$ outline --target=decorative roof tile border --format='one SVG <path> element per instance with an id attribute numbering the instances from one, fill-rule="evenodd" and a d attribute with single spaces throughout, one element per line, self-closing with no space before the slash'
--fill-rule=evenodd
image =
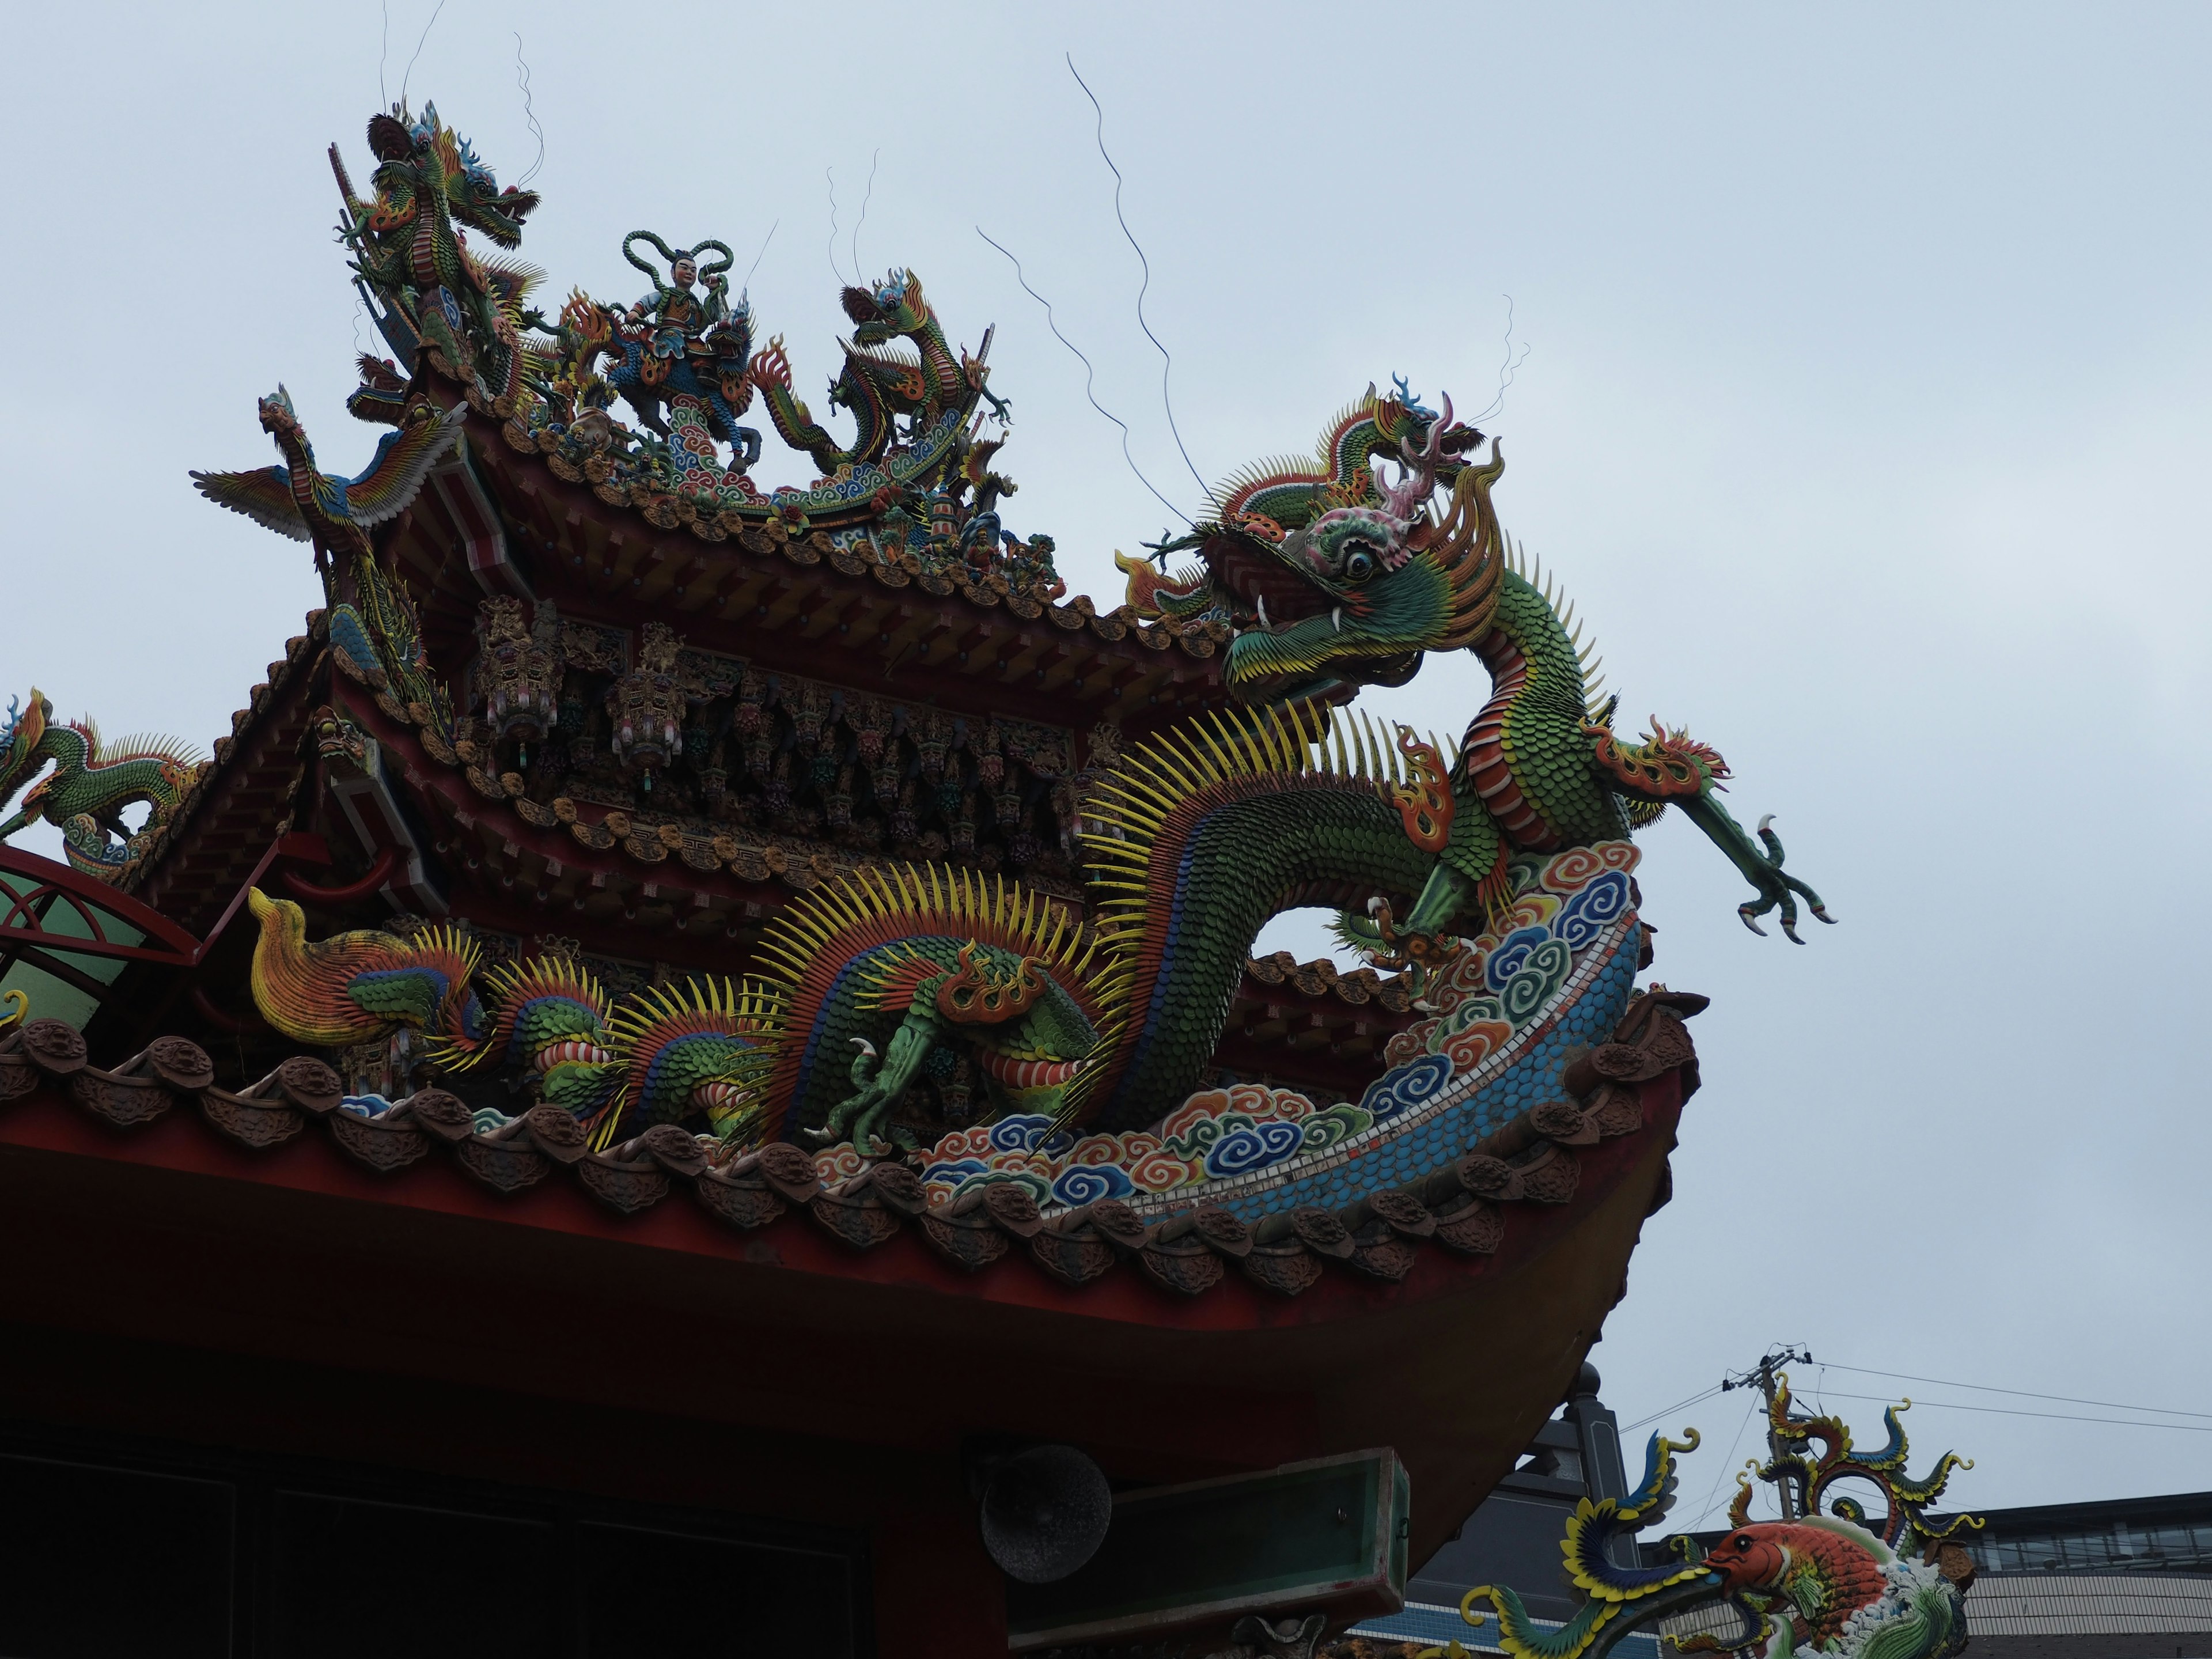
<path id="1" fill-rule="evenodd" d="M 1498 1251 L 1516 1205 L 1570 1202 L 1577 1190 L 1577 1149 L 1638 1132 L 1646 1124 L 1643 1085 L 1680 1070 L 1686 1096 L 1696 1087 L 1695 1054 L 1681 1020 L 1705 1006 L 1705 999 L 1656 987 L 1636 994 L 1609 1040 L 1570 1066 L 1562 1084 L 1573 1097 L 1542 1103 L 1455 1161 L 1406 1186 L 1379 1188 L 1335 1210 L 1302 1206 L 1248 1223 L 1223 1206 L 1203 1202 L 1167 1219 L 1148 1220 L 1127 1204 L 1109 1199 L 1048 1219 L 1024 1187 L 993 1182 L 933 1209 L 920 1177 L 905 1164 L 883 1162 L 834 1187 L 825 1187 L 805 1151 L 776 1141 L 716 1163 L 713 1143 L 665 1124 L 605 1152 L 592 1152 L 570 1115 L 544 1105 L 482 1133 L 465 1102 L 442 1089 L 424 1088 L 373 1117 L 346 1108 L 339 1077 L 319 1060 L 296 1055 L 240 1092 L 218 1087 L 210 1057 L 188 1038 L 164 1036 L 112 1070 L 92 1066 L 82 1035 L 63 1020 L 36 1018 L 0 1037 L 0 1107 L 51 1085 L 77 1108 L 118 1130 L 143 1127 L 179 1106 L 194 1106 L 210 1129 L 252 1151 L 283 1145 L 319 1122 L 344 1154 L 379 1174 L 396 1174 L 443 1150 L 466 1175 L 501 1194 L 522 1191 L 564 1170 L 599 1201 L 625 1215 L 648 1209 L 685 1185 L 712 1215 L 744 1231 L 769 1226 L 796 1209 L 856 1249 L 872 1249 L 911 1224 L 938 1253 L 974 1272 L 1022 1247 L 1038 1270 L 1077 1288 L 1127 1265 L 1175 1293 L 1195 1296 L 1223 1282 L 1232 1267 L 1271 1291 L 1295 1297 L 1333 1269 L 1384 1283 L 1401 1280 L 1431 1245 L 1470 1258 Z"/>
<path id="2" fill-rule="evenodd" d="M 1129 640 L 1154 651 L 1177 647 L 1194 659 L 1212 659 L 1229 642 L 1230 627 L 1219 618 L 1143 617 L 1127 602 L 1102 611 L 1090 597 L 1079 594 L 1062 603 L 1042 580 L 1019 586 L 996 571 L 970 580 L 926 571 L 917 559 L 887 553 L 867 537 L 836 538 L 824 529 L 794 534 L 778 519 L 729 531 L 712 517 L 694 513 L 665 524 L 640 514 L 662 531 L 687 530 L 700 541 L 724 545 L 763 561 L 780 559 L 801 568 L 825 564 L 847 579 L 866 577 L 889 591 L 913 587 L 933 598 L 958 598 L 977 609 L 1002 608 L 1024 621 L 1044 618 L 1065 631 L 1085 630 L 1108 644 Z M 630 503 L 606 484 L 587 485 L 562 478 L 543 459 L 539 437 L 511 419 L 499 428 L 505 444 L 545 476 L 532 482 L 538 489 L 586 489 L 604 504 L 621 509 Z M 489 414 L 489 406 L 473 395 L 469 400 L 480 414 Z"/>
<path id="3" fill-rule="evenodd" d="M 1385 976 L 1365 966 L 1346 974 L 1328 957 L 1301 963 L 1287 951 L 1249 959 L 1245 973 L 1251 981 L 1271 987 L 1285 987 L 1308 998 L 1330 997 L 1355 1006 L 1374 1002 L 1390 1012 L 1403 1012 L 1413 1006 L 1413 997 L 1402 975 Z"/>
<path id="4" fill-rule="evenodd" d="M 183 796 L 164 827 L 134 837 L 134 857 L 116 879 L 119 891 L 137 894 L 164 866 L 167 857 L 190 837 L 204 803 L 227 790 L 244 740 L 297 678 L 311 670 L 326 640 L 327 611 L 319 607 L 307 613 L 303 632 L 286 641 L 283 657 L 267 665 L 265 678 L 249 690 L 247 706 L 233 712 L 228 734 L 213 742 L 210 760 Z"/>

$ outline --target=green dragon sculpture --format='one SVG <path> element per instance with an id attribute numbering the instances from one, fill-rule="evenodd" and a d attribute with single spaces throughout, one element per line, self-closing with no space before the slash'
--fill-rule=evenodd
<path id="1" fill-rule="evenodd" d="M 853 443 L 841 445 L 793 395 L 790 368 L 779 336 L 761 354 L 751 372 L 780 436 L 830 477 L 842 467 L 878 461 L 899 438 L 936 425 L 949 410 L 963 417 L 984 400 L 1003 421 L 1008 405 L 988 390 L 988 359 L 993 331 L 987 329 L 979 353 L 954 352 L 914 272 L 899 269 L 869 287 L 846 287 L 841 302 L 855 327 L 851 342 L 842 343 L 843 366 L 830 387 L 830 404 L 855 416 L 856 434 Z M 911 341 L 915 355 L 909 357 L 891 345 L 897 340 Z"/>
<path id="2" fill-rule="evenodd" d="M 1239 698 L 1259 703 L 1327 694 L 1341 686 L 1404 684 L 1431 651 L 1471 650 L 1491 674 L 1494 691 L 1468 726 L 1429 836 L 1437 859 L 1401 927 L 1386 907 L 1350 929 L 1400 961 L 1431 957 L 1457 921 L 1493 911 L 1503 896 L 1508 858 L 1623 837 L 1675 805 L 1717 843 L 1756 890 L 1739 911 L 1747 927 L 1779 906 L 1784 933 L 1797 943 L 1798 897 L 1820 921 L 1834 921 L 1814 890 L 1783 868 L 1783 845 L 1763 818 L 1754 841 L 1717 799 L 1729 769 L 1715 750 L 1656 724 L 1644 743 L 1624 742 L 1612 727 L 1616 698 L 1592 710 L 1594 665 L 1567 614 L 1510 552 L 1490 501 L 1503 458 L 1477 466 L 1468 457 L 1482 435 L 1405 395 L 1378 398 L 1372 390 L 1324 433 L 1317 464 L 1285 461 L 1255 468 L 1218 492 L 1215 518 L 1155 552 L 1196 549 L 1204 566 L 1173 580 L 1132 566 L 1131 604 L 1153 614 L 1224 616 L 1235 629 L 1223 677 Z M 1376 460 L 1395 461 L 1401 477 L 1386 488 L 1374 472 Z M 1428 510 L 1440 485 L 1452 493 L 1441 518 Z"/>
<path id="3" fill-rule="evenodd" d="M 340 231 L 362 287 L 385 303 L 374 313 L 388 341 L 410 367 L 419 348 L 438 352 L 455 377 L 475 388 L 494 413 L 505 417 L 529 396 L 525 380 L 532 362 L 520 334 L 528 293 L 543 275 L 533 268 L 473 253 L 459 227 L 475 229 L 504 249 L 518 246 L 525 221 L 540 200 L 534 192 L 498 186 L 491 171 L 461 137 L 443 125 L 433 103 L 416 117 L 402 103 L 369 120 L 367 142 L 380 162 L 373 177 L 374 199 L 358 198 L 334 144 L 329 154 L 344 206 Z"/>
<path id="4" fill-rule="evenodd" d="M 60 829 L 68 860 L 74 867 L 107 881 L 120 881 L 160 842 L 178 806 L 204 770 L 207 763 L 171 739 L 140 736 L 107 744 L 90 720 L 55 724 L 51 701 L 33 687 L 27 707 L 11 699 L 7 722 L 0 730 L 0 806 L 24 791 L 22 807 L 0 825 L 0 842 L 41 818 Z M 143 805 L 146 819 L 134 830 L 123 818 L 126 808 Z M 53 770 L 39 776 L 50 762 Z"/>

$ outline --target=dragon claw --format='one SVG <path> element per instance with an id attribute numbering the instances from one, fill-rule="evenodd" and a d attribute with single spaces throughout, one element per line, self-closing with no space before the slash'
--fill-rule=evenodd
<path id="1" fill-rule="evenodd" d="M 1781 932 L 1794 943 L 1805 943 L 1797 930 L 1801 898 L 1814 916 L 1824 922 L 1833 922 L 1819 895 L 1808 884 L 1784 870 L 1784 846 L 1771 827 L 1775 815 L 1762 815 L 1753 835 L 1749 836 L 1723 813 L 1709 830 L 1756 890 L 1756 896 L 1739 906 L 1739 915 L 1749 930 L 1762 938 L 1767 934 L 1757 920 L 1778 908 Z"/>

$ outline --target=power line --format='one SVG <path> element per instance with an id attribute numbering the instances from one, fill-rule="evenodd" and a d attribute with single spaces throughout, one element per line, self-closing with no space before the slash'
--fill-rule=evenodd
<path id="1" fill-rule="evenodd" d="M 1717 1504 L 1719 1490 L 1728 1474 L 1732 1471 L 1735 1451 L 1758 1409 L 1758 1401 L 1747 1402 L 1746 1412 L 1723 1461 L 1717 1470 L 1716 1478 L 1705 1504 L 1697 1517 L 1685 1530 L 1695 1530 Z"/>
<path id="2" fill-rule="evenodd" d="M 2212 1413 L 2144 1407 L 2131 1404 L 2021 1390 L 1832 1364 L 1829 1368 L 1863 1375 L 1890 1377 L 1906 1381 L 2066 1403 L 2082 1404 L 2105 1408 L 2140 1412 L 2158 1415 L 2191 1417 L 2212 1421 Z"/>
<path id="3" fill-rule="evenodd" d="M 1913 1402 L 1916 1406 L 1983 1413 L 2129 1426 L 2150 1427 L 2180 1431 L 2212 1433 L 2212 1425 L 2148 1421 L 2138 1419 L 2119 1419 L 2048 1413 L 1926 1400 Z M 1897 1403 L 1884 1397 L 1838 1393 L 1838 1398 L 1890 1404 Z"/>
<path id="4" fill-rule="evenodd" d="M 1723 1391 L 1722 1385 L 1716 1384 L 1690 1397 L 1624 1427 L 1620 1432 L 1629 1432 L 1672 1416 L 1675 1413 L 1717 1395 Z"/>

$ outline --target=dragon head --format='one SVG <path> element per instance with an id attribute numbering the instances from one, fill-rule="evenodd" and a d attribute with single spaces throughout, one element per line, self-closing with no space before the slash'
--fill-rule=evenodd
<path id="1" fill-rule="evenodd" d="M 310 718 L 310 726 L 319 757 L 329 765 L 343 768 L 349 774 L 369 775 L 374 769 L 375 743 L 354 722 L 345 717 L 327 703 L 316 708 Z"/>
<path id="2" fill-rule="evenodd" d="M 442 125 L 433 101 L 426 104 L 420 117 L 411 116 L 403 104 L 371 118 L 368 131 L 368 146 L 380 160 L 380 184 L 388 173 L 403 196 L 409 184 L 428 179 L 433 172 L 452 219 L 480 231 L 503 248 L 519 246 L 525 219 L 541 202 L 537 192 L 499 186 L 490 168 L 459 135 Z"/>
<path id="3" fill-rule="evenodd" d="M 923 329 L 934 319 L 918 278 L 908 270 L 893 270 L 870 287 L 847 287 L 841 292 L 841 303 L 855 326 L 854 343 L 864 347 L 883 343 L 895 337 L 911 335 Z"/>
<path id="4" fill-rule="evenodd" d="M 1449 398 L 1441 414 L 1425 409 L 1413 395 L 1378 398 L 1373 390 L 1322 435 L 1319 462 L 1265 463 L 1218 491 L 1216 518 L 1162 551 L 1193 545 L 1205 561 L 1204 569 L 1180 580 L 1149 580 L 1138 608 L 1191 618 L 1208 613 L 1226 618 L 1234 632 L 1223 671 L 1231 693 L 1251 702 L 1320 693 L 1334 684 L 1401 684 L 1417 672 L 1424 653 L 1470 645 L 1486 629 L 1503 568 L 1502 546 L 1488 495 L 1503 461 L 1476 467 L 1464 458 L 1483 434 L 1452 419 Z M 1437 489 L 1449 486 L 1453 495 L 1441 517 L 1430 506 Z M 1380 459 L 1398 466 L 1395 482 L 1382 482 L 1372 464 Z"/>
<path id="5" fill-rule="evenodd" d="M 27 708 L 21 706 L 20 700 L 10 698 L 5 725 L 0 726 L 0 799 L 10 794 L 41 761 L 40 745 L 52 713 L 51 702 L 33 686 Z"/>

